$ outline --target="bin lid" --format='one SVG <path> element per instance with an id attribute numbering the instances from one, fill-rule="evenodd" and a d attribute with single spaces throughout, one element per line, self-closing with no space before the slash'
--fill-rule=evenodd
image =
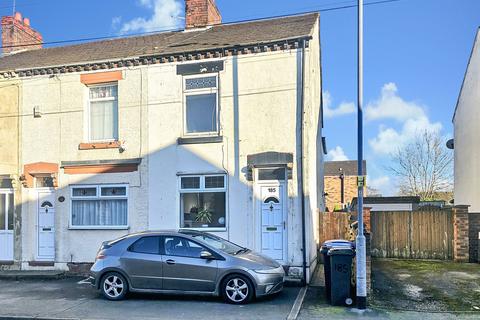
<path id="1" fill-rule="evenodd" d="M 328 249 L 336 247 L 345 248 L 349 248 L 347 249 L 354 248 L 355 248 L 355 244 L 347 240 L 341 239 L 336 239 L 334 240 L 329 240 L 324 242 L 322 246 L 322 249 Z"/>
<path id="2" fill-rule="evenodd" d="M 332 248 L 328 251 L 327 255 L 330 256 L 339 255 L 350 256 L 354 256 L 355 254 L 354 250 L 350 248 L 340 248 L 336 247 L 338 248 Z"/>

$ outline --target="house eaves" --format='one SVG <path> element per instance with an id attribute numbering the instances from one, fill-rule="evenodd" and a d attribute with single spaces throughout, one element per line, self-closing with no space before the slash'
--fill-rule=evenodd
<path id="1" fill-rule="evenodd" d="M 166 32 L 134 37 L 130 37 L 86 43 L 68 46 L 31 50 L 0 58 L 0 75 L 6 78 L 19 76 L 24 77 L 89 71 L 165 63 L 193 61 L 211 58 L 220 58 L 235 55 L 297 49 L 303 40 L 309 41 L 312 37 L 314 27 L 319 18 L 318 13 L 293 16 L 214 26 L 208 29 L 188 32 Z"/>

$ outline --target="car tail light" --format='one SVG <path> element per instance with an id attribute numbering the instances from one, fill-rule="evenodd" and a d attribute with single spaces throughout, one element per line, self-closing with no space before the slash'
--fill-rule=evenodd
<path id="1" fill-rule="evenodd" d="M 97 254 L 96 258 L 95 259 L 95 260 L 99 260 L 104 259 L 106 258 L 106 254 L 102 251 L 99 251 Z"/>

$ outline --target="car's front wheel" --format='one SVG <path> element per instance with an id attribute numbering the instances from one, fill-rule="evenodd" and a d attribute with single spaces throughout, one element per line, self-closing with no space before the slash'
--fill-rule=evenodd
<path id="1" fill-rule="evenodd" d="M 227 303 L 236 304 L 243 304 L 247 303 L 252 300 L 254 294 L 253 290 L 254 290 L 253 286 L 250 280 L 245 276 L 239 274 L 235 274 L 226 277 L 222 283 L 222 295 L 224 299 Z"/>
<path id="2" fill-rule="evenodd" d="M 120 300 L 124 299 L 128 291 L 128 284 L 125 278 L 120 274 L 116 272 L 109 272 L 102 277 L 101 286 L 101 290 L 104 297 L 110 300 Z"/>

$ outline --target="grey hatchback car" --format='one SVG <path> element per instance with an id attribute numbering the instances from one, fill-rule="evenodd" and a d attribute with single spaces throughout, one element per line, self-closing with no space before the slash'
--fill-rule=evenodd
<path id="1" fill-rule="evenodd" d="M 153 293 L 219 295 L 228 303 L 239 304 L 247 303 L 254 298 L 280 292 L 283 288 L 285 274 L 282 266 L 276 261 L 216 236 L 203 232 L 188 230 L 178 230 L 174 231 L 151 231 L 127 235 L 115 240 L 104 242 L 97 253 L 96 260 L 91 269 L 90 281 L 95 288 L 99 289 L 105 298 L 112 300 L 122 300 L 128 292 L 149 292 Z"/>

